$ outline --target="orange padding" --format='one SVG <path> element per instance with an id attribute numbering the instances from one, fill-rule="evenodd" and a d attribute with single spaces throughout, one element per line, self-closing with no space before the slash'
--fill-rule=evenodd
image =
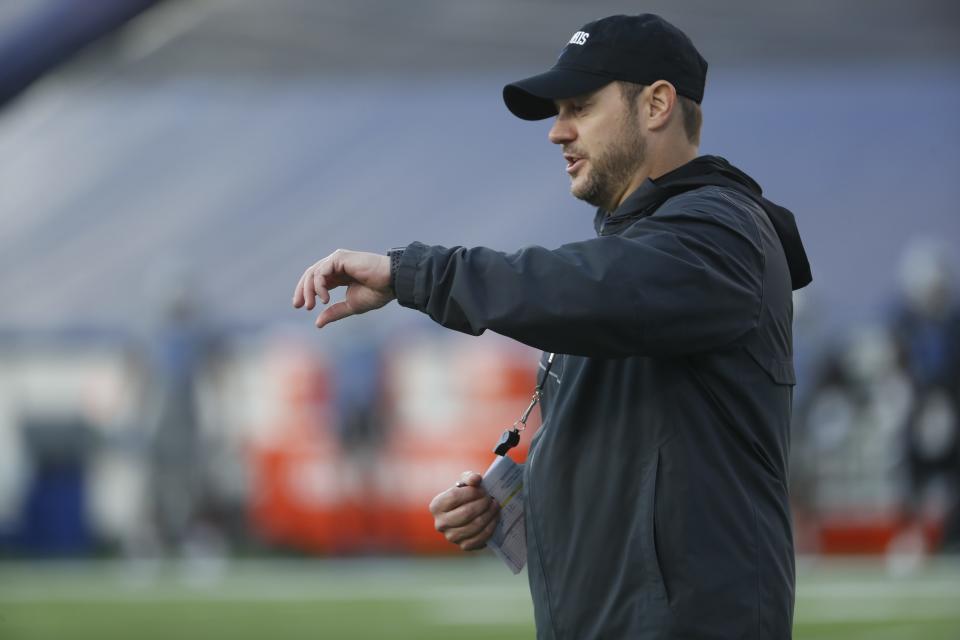
<path id="1" fill-rule="evenodd" d="M 250 447 L 253 491 L 250 514 L 255 528 L 266 541 L 311 552 L 328 553 L 403 552 L 440 553 L 457 551 L 435 529 L 428 505 L 433 496 L 451 486 L 465 470 L 483 472 L 493 459 L 492 446 L 502 432 L 525 408 L 533 388 L 537 364 L 536 354 L 527 350 L 478 348 L 457 344 L 449 348 L 413 343 L 397 347 L 385 356 L 385 384 L 382 406 L 386 407 L 386 434 L 378 449 L 351 453 L 342 448 L 336 436 L 336 410 L 325 395 L 298 394 L 297 398 L 311 398 L 310 406 L 285 406 L 265 432 L 269 435 Z M 526 459 L 527 445 L 541 419 L 535 410 L 520 445 L 511 456 L 520 463 Z M 318 384 L 327 384 L 314 372 L 310 373 Z"/>

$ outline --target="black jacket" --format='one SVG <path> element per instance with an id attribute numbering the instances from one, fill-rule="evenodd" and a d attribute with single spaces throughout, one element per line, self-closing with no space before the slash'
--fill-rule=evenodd
<path id="1" fill-rule="evenodd" d="M 587 639 L 738 638 L 783 640 L 791 637 L 794 590 L 794 560 L 787 483 L 792 384 L 791 290 L 809 282 L 809 269 L 791 214 L 763 199 L 755 182 L 720 158 L 706 156 L 641 186 L 613 214 L 597 213 L 598 237 L 551 250 L 530 246 L 510 255 L 485 248 L 449 248 L 411 244 L 403 255 L 395 283 L 399 303 L 422 311 L 444 326 L 475 335 L 489 329 L 558 355 L 545 388 L 542 427 L 533 441 L 526 468 L 528 569 L 539 638 Z"/>

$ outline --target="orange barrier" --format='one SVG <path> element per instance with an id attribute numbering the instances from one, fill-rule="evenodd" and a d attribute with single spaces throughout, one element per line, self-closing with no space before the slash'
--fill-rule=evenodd
<path id="1" fill-rule="evenodd" d="M 393 421 L 383 457 L 392 469 L 390 486 L 381 486 L 384 512 L 390 513 L 391 526 L 410 552 L 448 552 L 455 549 L 436 531 L 427 507 L 433 496 L 453 484 L 466 469 L 482 473 L 493 460 L 492 448 L 503 430 L 513 423 L 528 403 L 535 381 L 537 357 L 535 352 L 505 343 L 493 347 L 477 340 L 451 340 L 407 343 L 391 353 L 387 363 L 387 396 Z M 536 412 L 520 444 L 510 455 L 519 462 L 525 461 L 528 444 L 540 419 Z"/>
<path id="2" fill-rule="evenodd" d="M 331 431 L 330 390 L 328 372 L 321 361 L 287 346 L 267 357 L 267 378 L 277 382 L 276 412 L 262 435 L 251 443 L 249 454 L 252 482 L 250 516 L 255 529 L 265 539 L 279 543 L 319 550 L 327 550 L 336 547 L 338 524 L 336 509 L 341 495 L 335 470 L 338 448 Z"/>
<path id="3" fill-rule="evenodd" d="M 335 436 L 336 417 L 328 389 L 331 374 L 322 362 L 282 358 L 274 375 L 295 390 L 284 397 L 283 408 L 250 451 L 254 488 L 250 515 L 257 530 L 267 541 L 315 552 L 329 553 L 380 552 L 450 552 L 456 550 L 436 532 L 427 507 L 433 496 L 453 484 L 464 470 L 483 472 L 493 459 L 492 448 L 503 429 L 512 424 L 529 402 L 535 380 L 537 353 L 502 342 L 493 347 L 476 340 L 431 340 L 400 341 L 385 357 L 385 396 L 387 437 L 380 451 L 346 455 Z M 535 411 L 520 446 L 511 454 L 518 461 L 525 460 L 528 442 L 540 420 Z"/>
<path id="4" fill-rule="evenodd" d="M 926 549 L 935 549 L 939 546 L 943 533 L 943 525 L 940 520 L 926 519 L 915 524 L 899 512 L 883 512 L 871 514 L 853 514 L 847 513 L 820 517 L 818 528 L 818 551 L 823 554 L 842 555 L 868 555 L 883 554 L 893 550 L 892 547 L 900 535 L 915 528 L 921 534 Z"/>

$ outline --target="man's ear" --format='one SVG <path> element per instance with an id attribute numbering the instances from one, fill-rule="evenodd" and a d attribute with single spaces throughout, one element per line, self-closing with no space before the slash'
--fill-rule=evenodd
<path id="1" fill-rule="evenodd" d="M 668 125 L 677 103 L 677 92 L 671 83 L 659 79 L 648 87 L 648 98 L 644 103 L 644 111 L 643 115 L 647 122 L 647 129 L 652 130 L 661 129 Z"/>

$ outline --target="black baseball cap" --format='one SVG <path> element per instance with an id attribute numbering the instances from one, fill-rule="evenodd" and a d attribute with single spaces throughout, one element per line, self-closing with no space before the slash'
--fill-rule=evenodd
<path id="1" fill-rule="evenodd" d="M 549 71 L 506 85 L 503 90 L 504 103 L 513 114 L 525 120 L 538 120 L 557 115 L 554 100 L 574 97 L 597 90 L 609 83 L 618 80 L 648 85 L 658 80 L 665 80 L 671 83 L 678 93 L 700 104 L 702 100 L 708 64 L 685 33 L 658 15 L 642 14 L 637 16 L 614 15 L 588 23 L 575 32 L 563 49 L 556 63 Z"/>

